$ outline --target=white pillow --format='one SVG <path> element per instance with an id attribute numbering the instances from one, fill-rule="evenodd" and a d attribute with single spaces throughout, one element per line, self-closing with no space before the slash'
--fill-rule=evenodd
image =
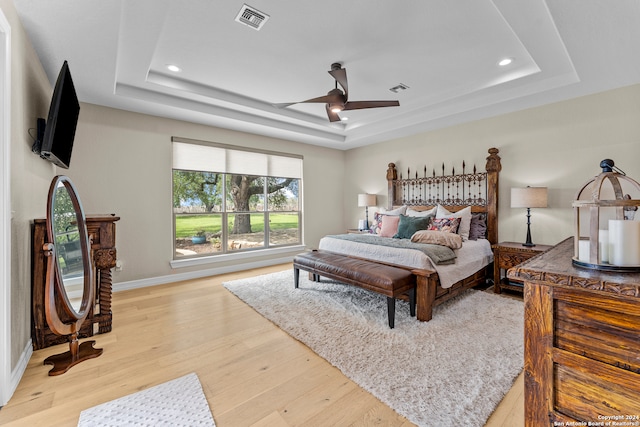
<path id="1" fill-rule="evenodd" d="M 422 210 L 420 211 L 409 208 L 407 208 L 406 212 L 406 216 L 415 217 L 423 217 L 431 215 L 433 215 L 436 213 L 437 207 L 427 210 Z"/>
<path id="2" fill-rule="evenodd" d="M 404 215 L 407 209 L 407 205 L 404 205 L 400 207 L 392 210 L 387 210 L 384 208 L 380 208 L 377 212 L 384 215 Z"/>
<path id="3" fill-rule="evenodd" d="M 445 218 L 460 218 L 460 224 L 458 229 L 458 233 L 461 237 L 464 242 L 469 239 L 470 226 L 472 215 L 471 210 L 471 206 L 466 207 L 454 213 L 450 212 L 442 206 L 438 204 L 437 208 L 436 219 Z"/>

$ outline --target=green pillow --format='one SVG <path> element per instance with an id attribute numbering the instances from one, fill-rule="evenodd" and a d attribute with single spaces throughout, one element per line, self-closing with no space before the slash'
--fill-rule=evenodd
<path id="1" fill-rule="evenodd" d="M 395 238 L 410 239 L 416 231 L 428 229 L 429 226 L 434 216 L 435 215 L 430 215 L 422 217 L 413 217 L 401 215 L 400 216 L 397 233 L 393 237 Z"/>

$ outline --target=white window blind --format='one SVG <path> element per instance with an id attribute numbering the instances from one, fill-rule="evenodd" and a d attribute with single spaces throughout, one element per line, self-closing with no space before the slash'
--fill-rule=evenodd
<path id="1" fill-rule="evenodd" d="M 281 153 L 253 151 L 238 149 L 231 146 L 219 145 L 206 145 L 195 142 L 186 142 L 173 138 L 173 169 L 253 175 L 288 178 L 302 178 L 302 157 Z"/>
<path id="2" fill-rule="evenodd" d="M 173 142 L 173 169 L 213 172 L 224 172 L 226 163 L 225 157 L 226 153 L 224 149 L 201 145 L 185 143 L 181 143 Z"/>

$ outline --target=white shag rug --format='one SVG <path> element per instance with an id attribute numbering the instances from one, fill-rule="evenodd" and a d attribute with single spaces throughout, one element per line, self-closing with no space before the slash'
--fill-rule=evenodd
<path id="1" fill-rule="evenodd" d="M 133 394 L 128 395 L 93 407 L 81 412 L 78 424 L 79 427 L 104 427 L 127 426 L 153 427 L 158 426 L 215 427 L 215 423 L 198 378 L 195 372 L 187 375 Z"/>
<path id="2" fill-rule="evenodd" d="M 321 284 L 308 281 L 306 272 L 300 272 L 300 289 L 294 289 L 292 270 L 224 283 L 224 286 L 264 316 L 342 371 L 345 375 L 415 424 L 426 427 L 467 426 L 483 426 L 523 368 L 524 346 L 524 309 L 522 301 L 482 291 L 471 290 L 435 308 L 432 321 L 420 322 L 410 316 L 408 302 L 397 301 L 395 329 L 388 328 L 386 297 L 351 286 L 322 279 Z"/>

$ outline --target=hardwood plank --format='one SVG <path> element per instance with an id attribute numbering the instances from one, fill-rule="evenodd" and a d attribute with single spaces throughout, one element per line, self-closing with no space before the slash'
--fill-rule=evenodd
<path id="1" fill-rule="evenodd" d="M 411 423 L 347 378 L 338 370 L 301 343 L 289 336 L 221 286 L 221 282 L 290 269 L 290 264 L 276 266 L 140 289 L 117 292 L 113 295 L 113 332 L 92 337 L 105 352 L 102 356 L 79 364 L 62 376 L 48 377 L 49 366 L 41 364 L 46 357 L 67 350 L 66 344 L 35 351 L 12 399 L 0 412 L 0 426 L 76 426 L 80 412 L 84 409 L 162 383 L 191 372 L 197 373 L 218 426 L 369 425 L 411 426 Z M 523 403 L 523 382 L 521 375 L 486 425 L 491 427 L 524 426 Z"/>
<path id="2" fill-rule="evenodd" d="M 524 371 L 516 379 L 513 386 L 507 393 L 501 402 L 487 421 L 486 426 L 491 427 L 504 427 L 523 426 L 524 412 Z"/>

